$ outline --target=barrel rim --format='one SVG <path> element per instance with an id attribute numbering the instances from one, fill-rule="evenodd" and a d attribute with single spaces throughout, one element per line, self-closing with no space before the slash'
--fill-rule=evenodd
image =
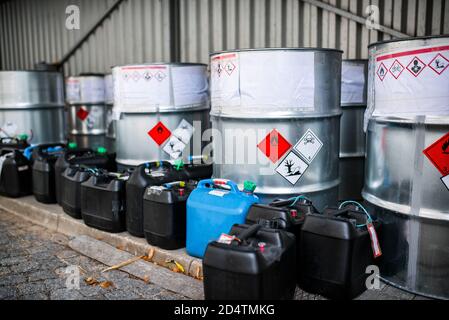
<path id="1" fill-rule="evenodd" d="M 342 63 L 359 63 L 368 64 L 369 60 L 370 59 L 342 59 Z"/>
<path id="2" fill-rule="evenodd" d="M 62 73 L 58 71 L 44 70 L 32 70 L 30 69 L 18 70 L 2 69 L 4 70 L 0 70 L 0 74 L 5 73 L 12 73 L 10 72 L 19 73 L 40 73 L 57 74 L 62 75 Z"/>
<path id="3" fill-rule="evenodd" d="M 368 47 L 369 48 L 380 45 L 385 44 L 399 42 L 407 41 L 420 40 L 438 39 L 443 38 L 448 38 L 449 41 L 449 34 L 445 34 L 446 35 L 421 36 L 419 37 L 407 37 L 399 39 L 395 39 L 379 41 L 369 44 Z"/>
<path id="4" fill-rule="evenodd" d="M 371 116 L 368 122 L 385 123 L 408 124 L 417 124 L 416 116 L 406 115 L 385 115 L 381 116 L 380 115 L 376 116 Z M 440 125 L 447 125 L 449 122 L 449 115 L 427 115 L 424 122 L 425 124 Z"/>
<path id="5" fill-rule="evenodd" d="M 150 62 L 148 63 L 132 64 L 118 65 L 112 66 L 111 69 L 122 67 L 142 66 L 165 65 L 168 66 L 194 66 L 203 66 L 207 67 L 207 64 L 202 63 L 188 62 Z"/>
<path id="6" fill-rule="evenodd" d="M 250 52 L 274 51 L 303 51 L 324 52 L 328 52 L 343 53 L 343 51 L 338 49 L 327 48 L 309 47 L 273 47 L 271 48 L 249 48 L 239 49 L 227 50 L 217 51 L 209 53 L 210 58 L 211 57 L 220 54 L 227 53 Z"/>
<path id="7" fill-rule="evenodd" d="M 103 73 L 88 72 L 84 72 L 77 75 L 80 77 L 103 77 L 107 74 Z"/>

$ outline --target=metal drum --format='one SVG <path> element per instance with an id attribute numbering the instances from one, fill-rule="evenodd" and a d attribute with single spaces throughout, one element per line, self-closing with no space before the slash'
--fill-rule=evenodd
<path id="1" fill-rule="evenodd" d="M 61 74 L 56 72 L 38 71 L 0 71 L 0 137 L 15 136 L 23 134 L 27 135 L 31 144 L 52 143 L 64 142 L 64 113 L 63 80 Z"/>
<path id="2" fill-rule="evenodd" d="M 105 101 L 105 91 L 104 76 L 99 74 L 85 74 L 75 77 L 68 77 L 66 80 L 66 93 L 67 115 L 69 140 L 76 142 L 79 147 L 88 147 L 93 148 L 104 147 L 106 144 L 106 117 L 107 113 Z"/>
<path id="3" fill-rule="evenodd" d="M 256 192 L 264 203 L 280 197 L 284 198 L 302 194 L 310 198 L 320 210 L 327 205 L 336 203 L 338 198 L 339 173 L 338 169 L 340 122 L 341 51 L 328 49 L 265 49 L 219 52 L 211 55 L 211 112 L 214 158 L 213 176 L 235 181 L 242 187 L 244 180 L 251 180 L 257 184 Z"/>
<path id="4" fill-rule="evenodd" d="M 349 199 L 356 200 L 361 199 L 361 192 L 363 187 L 364 177 L 365 151 L 365 134 L 363 130 L 363 122 L 366 105 L 367 78 L 368 64 L 368 60 L 344 60 L 342 63 L 341 105 L 343 113 L 341 119 L 340 146 L 340 166 L 339 170 L 340 174 L 339 199 L 344 201 Z"/>
<path id="5" fill-rule="evenodd" d="M 368 88 L 368 107 L 366 118 L 368 122 L 367 141 L 367 160 L 365 174 L 365 183 L 362 195 L 374 212 L 383 222 L 380 243 L 383 253 L 380 259 L 380 272 L 384 280 L 403 289 L 426 296 L 449 299 L 449 128 L 449 37 L 429 37 L 377 43 L 370 46 L 370 54 Z"/>
<path id="6" fill-rule="evenodd" d="M 207 143 L 202 141 L 202 133 L 210 127 L 208 114 L 209 110 L 208 87 L 206 65 L 202 64 L 182 63 L 155 63 L 151 64 L 122 66 L 113 68 L 114 88 L 114 110 L 113 114 L 116 125 L 116 143 L 117 163 L 123 167 L 132 167 L 148 161 L 183 159 L 188 162 L 191 156 L 202 156 L 202 149 Z"/>
<path id="7" fill-rule="evenodd" d="M 106 129 L 107 127 L 106 136 L 106 145 L 107 149 L 111 152 L 115 152 L 116 127 L 115 120 L 113 120 L 113 105 L 114 101 L 113 86 L 113 78 L 112 74 L 105 75 L 105 99 L 107 111 L 106 120 Z"/>

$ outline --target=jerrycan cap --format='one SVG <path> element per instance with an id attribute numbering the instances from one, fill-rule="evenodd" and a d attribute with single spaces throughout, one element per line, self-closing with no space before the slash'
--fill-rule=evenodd
<path id="1" fill-rule="evenodd" d="M 68 144 L 68 148 L 70 149 L 74 149 L 78 147 L 77 143 L 75 142 L 69 142 Z"/>
<path id="2" fill-rule="evenodd" d="M 20 140 L 22 140 L 27 141 L 28 139 L 28 135 L 26 134 L 20 134 L 16 137 Z"/>
<path id="3" fill-rule="evenodd" d="M 184 167 L 184 163 L 182 159 L 178 159 L 174 161 L 174 164 L 175 170 L 179 171 L 180 170 Z"/>
<path id="4" fill-rule="evenodd" d="M 103 147 L 98 147 L 97 149 L 97 153 L 103 155 L 107 153 L 107 149 Z"/>
<path id="5" fill-rule="evenodd" d="M 249 193 L 253 193 L 256 188 L 256 184 L 254 182 L 250 181 L 246 180 L 248 181 L 244 181 L 244 191 Z"/>

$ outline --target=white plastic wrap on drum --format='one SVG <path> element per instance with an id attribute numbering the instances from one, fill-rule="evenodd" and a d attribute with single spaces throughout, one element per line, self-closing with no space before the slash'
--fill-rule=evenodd
<path id="1" fill-rule="evenodd" d="M 67 103 L 72 104 L 76 104 L 80 103 L 84 104 L 105 103 L 105 82 L 104 77 L 94 76 L 81 76 L 79 77 L 70 77 L 66 79 L 66 99 Z"/>
<path id="2" fill-rule="evenodd" d="M 262 109 L 273 111 L 278 111 L 294 109 L 307 111 L 314 110 L 314 77 L 315 71 L 314 67 L 315 57 L 314 52 L 304 51 L 271 51 L 247 51 L 217 54 L 211 57 L 211 103 L 213 112 L 221 112 L 233 110 L 238 110 L 243 107 L 247 111 L 258 111 Z"/>
<path id="3" fill-rule="evenodd" d="M 449 39 L 446 46 L 438 45 L 419 47 L 410 47 L 405 49 L 379 53 L 372 49 L 374 55 L 371 60 L 373 77 L 374 91 L 370 97 L 374 97 L 374 110 L 369 111 L 375 116 L 394 115 L 398 116 L 405 115 L 409 116 L 428 115 L 449 115 Z"/>
<path id="4" fill-rule="evenodd" d="M 114 100 L 113 82 L 113 78 L 112 74 L 109 74 L 105 76 L 105 100 L 106 104 L 113 104 Z"/>
<path id="5" fill-rule="evenodd" d="M 353 62 L 342 61 L 342 74 L 341 97 L 341 105 L 350 104 L 365 104 L 366 102 L 364 97 L 365 85 L 366 87 L 365 78 L 365 63 L 358 64 Z"/>
<path id="6" fill-rule="evenodd" d="M 205 65 L 150 64 L 146 65 L 136 65 L 117 67 L 113 68 L 114 88 L 114 114 L 116 118 L 123 112 L 155 112 L 159 110 L 170 109 L 186 109 L 200 106 L 207 105 L 208 101 L 208 85 L 206 67 Z"/>

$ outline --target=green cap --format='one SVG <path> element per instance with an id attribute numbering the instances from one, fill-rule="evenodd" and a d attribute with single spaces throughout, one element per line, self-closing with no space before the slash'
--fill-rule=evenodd
<path id="1" fill-rule="evenodd" d="M 251 192 L 252 194 L 256 188 L 256 184 L 254 182 L 250 181 L 244 181 L 244 191 Z"/>
<path id="2" fill-rule="evenodd" d="M 77 148 L 77 143 L 75 142 L 70 142 L 69 141 L 68 146 L 69 149 L 73 149 Z"/>
<path id="3" fill-rule="evenodd" d="M 174 163 L 175 169 L 179 171 L 184 165 L 184 163 L 182 159 L 178 159 L 174 161 Z"/>
<path id="4" fill-rule="evenodd" d="M 97 153 L 101 154 L 105 154 L 107 153 L 107 149 L 103 147 L 98 147 L 97 149 Z"/>
<path id="5" fill-rule="evenodd" d="M 26 134 L 21 134 L 17 136 L 19 140 L 28 140 L 28 135 Z"/>

